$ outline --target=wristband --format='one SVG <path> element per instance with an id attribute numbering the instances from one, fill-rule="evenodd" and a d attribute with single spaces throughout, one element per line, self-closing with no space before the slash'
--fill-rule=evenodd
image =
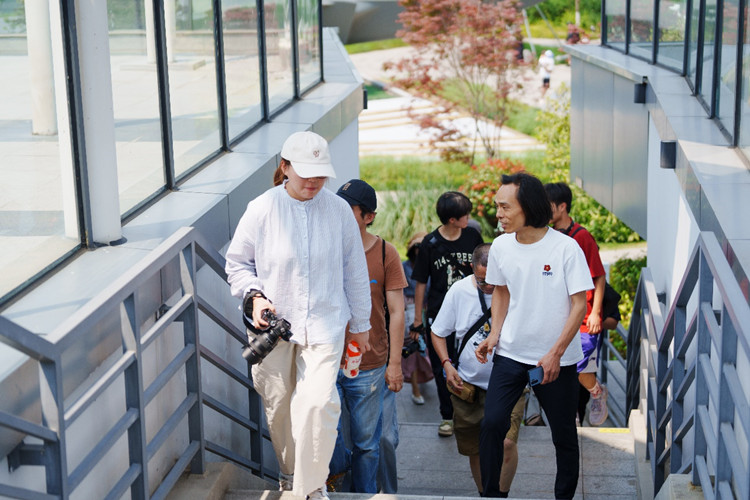
<path id="1" fill-rule="evenodd" d="M 449 358 L 444 359 L 441 363 L 441 367 L 444 367 L 445 363 L 448 362 L 452 363 L 451 359 Z"/>

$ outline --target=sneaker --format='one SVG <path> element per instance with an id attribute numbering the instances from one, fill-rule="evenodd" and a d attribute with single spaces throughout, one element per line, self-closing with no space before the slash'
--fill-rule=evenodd
<path id="1" fill-rule="evenodd" d="M 589 423 L 593 426 L 599 426 L 603 424 L 607 418 L 608 414 L 607 402 L 608 392 L 607 387 L 601 384 L 601 395 L 597 398 L 592 397 L 591 399 L 589 417 Z"/>
<path id="2" fill-rule="evenodd" d="M 443 420 L 438 428 L 438 432 L 439 436 L 446 437 L 453 435 L 453 420 Z"/>
<path id="3" fill-rule="evenodd" d="M 315 490 L 306 496 L 306 500 L 328 500 L 329 496 L 326 490 L 325 485 Z"/>
<path id="4" fill-rule="evenodd" d="M 412 394 L 411 398 L 412 398 L 413 403 L 416 405 L 424 405 L 425 403 L 424 397 L 422 395 L 416 396 Z"/>
<path id="5" fill-rule="evenodd" d="M 293 474 L 289 474 L 289 475 L 280 472 L 279 477 L 279 491 L 293 491 Z"/>

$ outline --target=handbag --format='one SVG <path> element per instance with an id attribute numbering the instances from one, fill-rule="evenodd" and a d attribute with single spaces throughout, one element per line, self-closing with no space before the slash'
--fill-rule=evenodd
<path id="1" fill-rule="evenodd" d="M 468 403 L 473 403 L 476 398 L 476 386 L 466 381 L 462 381 L 462 388 L 460 391 L 456 388 L 446 381 L 446 385 L 449 392 L 454 395 L 460 399 L 465 401 Z"/>

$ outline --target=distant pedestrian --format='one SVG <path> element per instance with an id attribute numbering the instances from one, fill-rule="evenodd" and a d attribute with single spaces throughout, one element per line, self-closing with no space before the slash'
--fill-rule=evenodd
<path id="1" fill-rule="evenodd" d="M 549 88 L 551 79 L 555 64 L 554 53 L 550 50 L 546 50 L 540 57 L 538 63 L 540 74 L 542 78 L 542 96 L 544 96 Z"/>

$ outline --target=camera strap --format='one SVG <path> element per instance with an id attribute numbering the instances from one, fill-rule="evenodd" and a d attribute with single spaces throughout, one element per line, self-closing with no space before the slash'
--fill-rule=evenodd
<path id="1" fill-rule="evenodd" d="M 476 287 L 478 294 L 480 304 L 483 314 L 467 331 L 462 340 L 462 342 L 456 355 L 456 359 L 454 365 L 457 370 L 459 364 L 460 356 L 466 345 L 470 339 L 491 317 L 491 309 L 487 307 L 484 297 L 484 294 L 478 285 Z"/>

